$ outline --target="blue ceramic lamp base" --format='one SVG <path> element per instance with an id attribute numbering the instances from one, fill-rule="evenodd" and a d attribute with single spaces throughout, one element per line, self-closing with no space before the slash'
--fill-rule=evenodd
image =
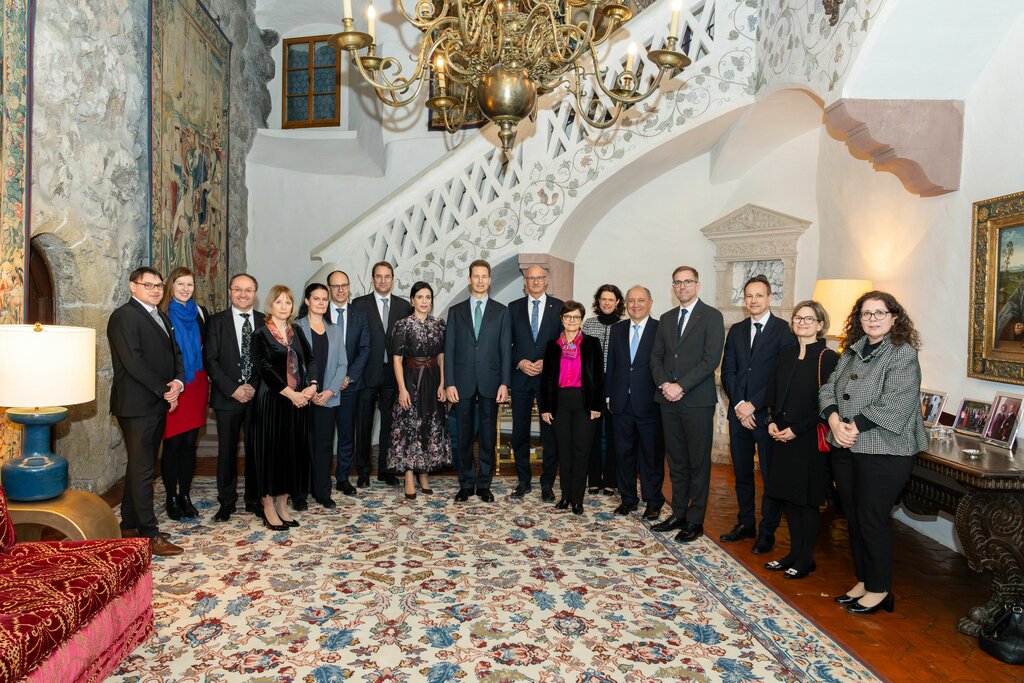
<path id="1" fill-rule="evenodd" d="M 50 452 L 50 428 L 64 419 L 69 414 L 65 407 L 46 407 L 34 409 L 11 408 L 7 410 L 7 417 L 12 423 L 24 425 L 24 444 L 22 456 L 3 463 L 0 475 L 7 497 L 12 500 L 26 502 L 51 499 L 61 495 L 67 489 L 68 473 L 68 460 Z"/>

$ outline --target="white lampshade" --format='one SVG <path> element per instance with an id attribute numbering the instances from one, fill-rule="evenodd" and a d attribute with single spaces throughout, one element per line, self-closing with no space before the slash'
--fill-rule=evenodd
<path id="1" fill-rule="evenodd" d="M 95 398 L 95 381 L 96 331 L 90 328 L 44 325 L 0 325 L 0 406 L 14 408 L 31 408 L 49 406 L 65 406 L 89 402 Z"/>
<path id="2" fill-rule="evenodd" d="M 873 289 L 872 280 L 852 279 L 823 279 L 816 282 L 812 299 L 821 303 L 829 315 L 830 325 L 825 334 L 830 337 L 837 337 L 842 331 L 844 323 L 857 299 L 863 294 Z"/>

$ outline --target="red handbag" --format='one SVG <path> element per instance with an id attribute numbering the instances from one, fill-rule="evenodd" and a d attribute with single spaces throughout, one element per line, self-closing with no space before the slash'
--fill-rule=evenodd
<path id="1" fill-rule="evenodd" d="M 827 438 L 830 429 L 828 425 L 819 421 L 816 426 L 817 440 L 817 445 L 819 452 L 826 453 L 830 452 L 831 448 Z M 821 364 L 825 349 L 819 354 L 818 369 L 818 387 L 820 388 L 822 383 L 821 378 Z"/>

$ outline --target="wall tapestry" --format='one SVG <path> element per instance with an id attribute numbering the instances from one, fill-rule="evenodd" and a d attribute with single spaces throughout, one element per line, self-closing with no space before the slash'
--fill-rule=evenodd
<path id="1" fill-rule="evenodd" d="M 151 264 L 166 276 L 174 267 L 187 267 L 195 273 L 197 302 L 218 310 L 227 304 L 228 258 L 228 171 L 231 43 L 199 0 L 151 0 L 150 134 L 151 138 Z"/>
<path id="2" fill-rule="evenodd" d="M 0 102 L 0 186 L 0 324 L 23 323 L 26 273 L 26 247 L 28 235 L 29 198 L 27 190 L 30 171 L 30 78 L 32 22 L 34 6 L 32 0 L 3 0 L 0 34 Z M 0 408 L 0 461 L 19 455 L 21 431 L 5 419 Z"/>
<path id="3" fill-rule="evenodd" d="M 972 270 L 970 274 L 970 307 L 968 376 L 989 380 L 1024 384 L 1024 191 L 973 203 Z"/>

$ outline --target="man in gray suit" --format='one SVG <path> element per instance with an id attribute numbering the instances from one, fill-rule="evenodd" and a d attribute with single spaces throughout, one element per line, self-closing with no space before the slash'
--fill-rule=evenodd
<path id="1" fill-rule="evenodd" d="M 490 487 L 496 465 L 497 417 L 497 404 L 507 401 L 511 370 L 511 329 L 507 307 L 488 298 L 492 270 L 486 260 L 476 260 L 470 266 L 469 282 L 470 298 L 451 307 L 448 314 L 444 348 L 444 374 L 447 384 L 447 398 L 454 406 L 456 421 L 457 445 L 455 463 L 459 473 L 460 488 L 455 498 L 455 502 L 465 502 L 474 493 L 484 502 L 494 502 Z M 479 472 L 474 464 L 473 451 L 475 424 L 479 424 Z"/>
<path id="2" fill-rule="evenodd" d="M 722 359 L 724 343 L 724 319 L 720 312 L 699 300 L 700 281 L 697 271 L 690 266 L 679 266 L 673 273 L 673 292 L 681 306 L 662 314 L 651 355 L 652 376 L 658 391 L 654 399 L 660 404 L 672 490 L 672 514 L 667 520 L 651 527 L 655 531 L 663 532 L 679 529 L 675 540 L 686 544 L 702 536 L 709 488 L 714 413 L 717 400 L 714 373 Z"/>

